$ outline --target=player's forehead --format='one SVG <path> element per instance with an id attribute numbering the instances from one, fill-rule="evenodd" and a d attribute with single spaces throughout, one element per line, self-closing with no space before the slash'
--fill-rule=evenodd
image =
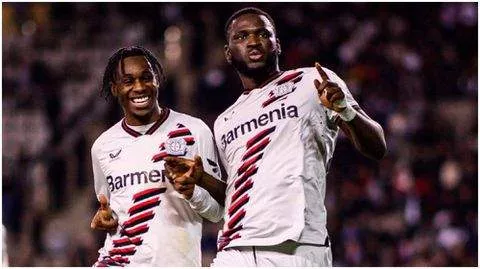
<path id="1" fill-rule="evenodd" d="M 119 62 L 117 69 L 118 74 L 122 75 L 129 74 L 141 73 L 142 72 L 151 70 L 153 71 L 151 66 L 145 56 L 141 55 L 135 55 L 133 56 L 128 56 L 122 59 Z"/>
<path id="2" fill-rule="evenodd" d="M 264 28 L 268 29 L 273 32 L 274 28 L 272 24 L 266 16 L 264 15 L 252 13 L 247 13 L 241 15 L 233 20 L 230 27 L 230 31 L 232 32 L 236 32 L 244 30 L 253 29 Z"/>

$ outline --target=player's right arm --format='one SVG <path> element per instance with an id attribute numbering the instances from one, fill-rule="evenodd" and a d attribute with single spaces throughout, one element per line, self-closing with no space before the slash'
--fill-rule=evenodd
<path id="1" fill-rule="evenodd" d="M 167 172 L 167 176 L 171 181 L 175 189 L 184 194 L 186 199 L 191 199 L 193 193 L 193 189 L 191 185 L 197 185 L 208 191 L 213 198 L 221 205 L 224 206 L 225 198 L 226 184 L 207 173 L 204 169 L 201 157 L 197 155 L 194 160 L 178 157 L 165 157 L 165 167 Z"/>
<path id="2" fill-rule="evenodd" d="M 368 116 L 359 106 L 352 107 L 347 100 L 346 92 L 348 92 L 347 87 L 343 81 L 339 84 L 331 80 L 320 64 L 316 63 L 315 66 L 323 82 L 315 79 L 314 84 L 318 92 L 318 96 L 322 105 L 336 113 L 339 117 L 335 121 L 338 125 L 351 141 L 357 150 L 364 155 L 373 159 L 378 160 L 382 159 L 386 153 L 386 143 L 383 130 L 381 125 Z M 345 88 L 342 91 L 341 87 Z"/>
<path id="3" fill-rule="evenodd" d="M 95 192 L 97 196 L 100 206 L 96 213 L 92 219 L 91 224 L 91 228 L 99 230 L 107 231 L 111 232 L 116 230 L 118 226 L 118 221 L 109 205 L 109 194 L 108 185 L 104 174 L 100 166 L 98 155 L 97 144 L 94 143 L 91 150 L 92 164 L 94 178 L 94 182 Z"/>

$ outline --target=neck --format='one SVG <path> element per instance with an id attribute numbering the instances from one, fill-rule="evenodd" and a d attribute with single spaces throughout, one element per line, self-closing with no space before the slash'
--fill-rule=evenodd
<path id="1" fill-rule="evenodd" d="M 280 73 L 280 70 L 277 64 L 276 66 L 271 69 L 267 70 L 264 72 L 259 71 L 253 74 L 247 74 L 241 73 L 237 71 L 238 74 L 241 80 L 244 89 L 252 89 L 257 88 L 261 86 L 266 82 Z"/>
<path id="2" fill-rule="evenodd" d="M 135 126 L 146 125 L 154 122 L 160 119 L 161 111 L 162 111 L 160 107 L 157 103 L 153 109 L 151 111 L 144 115 L 133 114 L 129 114 L 125 113 L 125 120 L 126 124 L 133 126 Z"/>

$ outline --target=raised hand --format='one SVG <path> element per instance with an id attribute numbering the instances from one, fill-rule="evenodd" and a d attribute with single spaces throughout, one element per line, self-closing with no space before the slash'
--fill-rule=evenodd
<path id="1" fill-rule="evenodd" d="M 113 212 L 109 205 L 108 199 L 104 196 L 106 195 L 101 194 L 98 198 L 99 199 L 100 207 L 97 211 L 93 218 L 91 222 L 91 228 L 94 229 L 100 230 L 107 231 L 111 232 L 116 230 L 118 225 L 118 220 L 113 217 Z"/>
<path id="2" fill-rule="evenodd" d="M 165 168 L 167 172 L 166 175 L 170 181 L 176 191 L 184 195 L 185 199 L 190 199 L 193 194 L 195 184 L 200 184 L 204 170 L 202 160 L 200 156 L 196 155 L 194 160 L 178 157 L 165 157 Z"/>
<path id="3" fill-rule="evenodd" d="M 316 79 L 314 80 L 314 84 L 317 90 L 320 101 L 323 105 L 329 109 L 333 110 L 337 112 L 341 112 L 346 109 L 347 103 L 346 105 L 345 95 L 337 83 L 331 81 L 319 63 L 315 63 L 315 66 L 322 79 L 322 82 Z"/>

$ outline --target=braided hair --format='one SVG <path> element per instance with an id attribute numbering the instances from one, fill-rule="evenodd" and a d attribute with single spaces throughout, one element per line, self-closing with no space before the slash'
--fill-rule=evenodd
<path id="1" fill-rule="evenodd" d="M 149 63 L 152 67 L 161 88 L 165 85 L 166 77 L 165 72 L 162 66 L 155 56 L 147 49 L 140 46 L 131 46 L 127 47 L 124 47 L 118 50 L 109 58 L 108 63 L 105 69 L 102 82 L 101 91 L 101 96 L 108 100 L 112 96 L 111 91 L 111 87 L 115 80 L 118 65 L 120 62 L 123 66 L 123 59 L 132 56 L 144 56 Z"/>

